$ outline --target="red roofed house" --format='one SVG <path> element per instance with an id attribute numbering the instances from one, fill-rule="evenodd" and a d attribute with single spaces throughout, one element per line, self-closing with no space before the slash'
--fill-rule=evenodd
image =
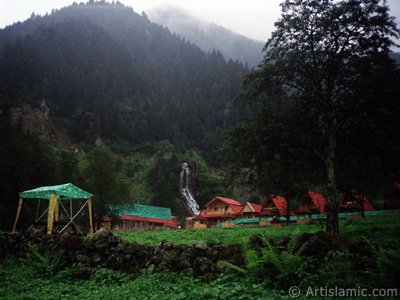
<path id="1" fill-rule="evenodd" d="M 205 217 L 206 213 L 206 211 L 204 208 L 199 215 L 192 217 L 190 217 L 186 218 L 186 228 L 190 229 L 191 228 L 206 228 L 208 219 Z"/>
<path id="2" fill-rule="evenodd" d="M 324 197 L 320 194 L 315 192 L 309 191 L 308 191 L 307 195 L 300 203 L 298 208 L 295 212 L 295 214 L 300 215 L 322 214 L 326 214 L 326 207 L 327 203 Z"/>
<path id="3" fill-rule="evenodd" d="M 281 196 L 279 196 L 269 195 L 260 213 L 260 216 L 265 217 L 282 216 L 286 216 L 287 212 L 287 201 L 285 197 Z"/>
<path id="4" fill-rule="evenodd" d="M 216 197 L 205 205 L 205 213 L 201 215 L 207 219 L 207 223 L 208 227 L 215 225 L 219 223 L 223 222 L 237 218 L 240 214 L 243 208 L 243 204 L 242 204 L 235 200 L 229 198 L 221 197 Z"/>
<path id="5" fill-rule="evenodd" d="M 368 197 L 360 193 L 357 189 L 353 188 L 352 188 L 350 192 L 344 194 L 344 196 L 339 208 L 340 212 L 356 212 L 367 211 L 371 211 L 375 210 L 369 201 Z M 362 206 L 363 204 L 363 208 L 362 210 Z"/>
<path id="6" fill-rule="evenodd" d="M 393 185 L 392 190 L 391 190 L 389 195 L 385 198 L 384 203 L 384 209 L 390 209 L 388 210 L 396 209 L 400 209 L 400 182 L 395 182 Z"/>
<path id="7" fill-rule="evenodd" d="M 249 202 L 245 202 L 247 203 L 243 206 L 242 205 L 241 216 L 243 218 L 254 218 L 258 217 L 262 209 L 262 205 L 254 203 Z"/>

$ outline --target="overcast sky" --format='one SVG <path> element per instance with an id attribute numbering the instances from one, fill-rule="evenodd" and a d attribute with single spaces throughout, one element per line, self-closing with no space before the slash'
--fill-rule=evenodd
<path id="1" fill-rule="evenodd" d="M 257 40 L 266 41 L 270 33 L 274 29 L 273 25 L 280 15 L 280 9 L 279 4 L 283 0 L 120 0 L 123 4 L 133 7 L 134 11 L 140 13 L 147 10 L 165 5 L 175 6 L 184 9 L 193 15 L 203 20 L 212 22 L 230 29 L 236 32 Z M 28 18 L 33 11 L 38 14 L 44 14 L 55 8 L 58 9 L 73 3 L 73 0 L 0 0 L 0 29 L 17 21 L 22 21 Z M 392 15 L 396 16 L 399 23 L 400 15 L 400 0 L 388 0 Z M 77 0 L 74 2 L 87 2 Z"/>

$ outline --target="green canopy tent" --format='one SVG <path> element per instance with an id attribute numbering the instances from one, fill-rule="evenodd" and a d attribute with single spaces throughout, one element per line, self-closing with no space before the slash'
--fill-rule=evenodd
<path id="1" fill-rule="evenodd" d="M 92 194 L 81 189 L 70 183 L 66 184 L 40 187 L 35 189 L 24 191 L 19 194 L 19 203 L 13 228 L 13 232 L 15 232 L 16 227 L 19 217 L 22 205 L 23 205 L 23 199 L 38 199 L 38 208 L 36 213 L 35 222 L 37 222 L 47 213 L 47 234 L 51 234 L 53 227 L 54 221 L 58 221 L 61 207 L 69 218 L 67 224 L 59 231 L 62 232 L 70 225 L 74 225 L 82 233 L 79 228 L 74 222 L 74 221 L 85 206 L 88 206 L 90 232 L 93 233 L 92 210 Z M 73 214 L 72 205 L 72 201 L 86 199 L 85 203 L 81 207 L 76 214 Z M 39 214 L 40 200 L 42 199 L 49 200 L 49 204 L 45 211 L 41 214 Z M 69 203 L 69 212 L 66 208 L 68 201 Z"/>

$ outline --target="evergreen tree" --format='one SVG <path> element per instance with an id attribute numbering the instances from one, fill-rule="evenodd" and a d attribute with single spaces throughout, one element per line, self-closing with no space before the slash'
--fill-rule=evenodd
<path id="1" fill-rule="evenodd" d="M 287 123 L 293 125 L 291 132 L 297 132 L 297 137 L 292 135 L 287 137 L 299 140 L 301 151 L 308 153 L 309 163 L 319 159 L 320 165 L 317 174 L 323 173 L 325 193 L 328 203 L 328 218 L 327 229 L 333 233 L 338 233 L 338 210 L 339 198 L 337 194 L 338 160 L 349 160 L 351 155 L 340 148 L 342 140 L 346 134 L 350 134 L 347 138 L 352 138 L 356 128 L 354 124 L 364 124 L 364 128 L 368 127 L 365 116 L 371 114 L 371 106 L 365 104 L 376 102 L 378 89 L 368 91 L 368 96 L 361 88 L 369 77 L 383 65 L 393 65 L 388 56 L 389 48 L 393 43 L 389 37 L 397 37 L 399 32 L 393 19 L 388 13 L 389 8 L 378 0 L 345 0 L 341 1 L 321 0 L 288 0 L 282 3 L 282 17 L 275 23 L 276 29 L 266 44 L 264 61 L 260 68 L 245 78 L 242 97 L 248 99 L 257 99 L 272 112 L 274 105 L 284 103 L 291 111 L 295 111 L 295 123 Z M 269 145 L 253 138 L 247 145 L 248 148 Z M 393 98 L 380 104 L 390 110 Z M 299 163 L 295 156 L 290 158 L 291 165 Z M 387 67 L 388 73 L 396 71 L 393 67 Z M 270 126 L 262 123 L 257 126 Z"/>

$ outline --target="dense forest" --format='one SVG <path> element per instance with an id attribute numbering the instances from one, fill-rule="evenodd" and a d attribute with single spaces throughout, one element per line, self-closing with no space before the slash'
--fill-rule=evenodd
<path id="1" fill-rule="evenodd" d="M 194 44 L 149 21 L 145 14 L 140 15 L 122 4 L 90 1 L 86 4 L 75 4 L 43 16 L 33 15 L 26 22 L 13 24 L 0 31 L 0 79 L 1 131 L 0 161 L 2 172 L 9 175 L 1 183 L 2 214 L 2 226 L 9 223 L 16 204 L 17 192 L 34 186 L 71 181 L 94 192 L 97 197 L 104 197 L 107 202 L 128 200 L 167 206 L 180 211 L 178 177 L 181 162 L 186 156 L 197 157 L 196 162 L 189 162 L 196 171 L 197 180 L 203 180 L 200 203 L 207 201 L 214 194 L 206 192 L 208 188 L 215 189 L 222 181 L 207 165 L 218 166 L 218 147 L 221 141 L 223 127 L 237 119 L 241 109 L 232 109 L 231 101 L 237 94 L 242 76 L 249 71 L 244 65 L 225 59 L 218 51 L 204 52 Z M 103 178 L 99 178 L 101 167 L 105 168 Z M 69 164 L 70 169 L 66 168 L 63 163 Z M 110 157 L 115 157 L 115 165 Z M 60 169 L 61 175 L 54 169 Z"/>
<path id="2" fill-rule="evenodd" d="M 265 44 L 260 41 L 256 41 L 236 33 L 224 27 L 211 23 L 200 20 L 186 12 L 177 8 L 171 7 L 159 7 L 146 12 L 148 16 L 152 21 L 165 26 L 172 31 L 193 42 L 205 51 L 211 51 L 215 49 L 219 50 L 226 59 L 238 60 L 243 63 L 247 63 L 251 67 L 255 67 L 259 65 L 262 59 L 262 50 Z"/>

